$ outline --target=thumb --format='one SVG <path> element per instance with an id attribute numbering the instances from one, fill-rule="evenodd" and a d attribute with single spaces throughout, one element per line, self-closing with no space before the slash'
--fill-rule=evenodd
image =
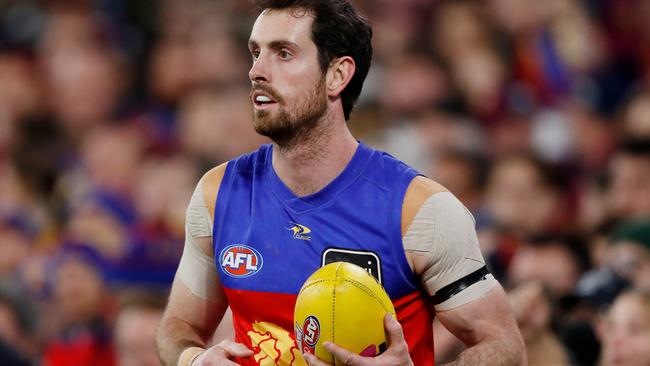
<path id="1" fill-rule="evenodd" d="M 399 344 L 405 342 L 402 327 L 400 324 L 391 313 L 386 313 L 384 320 L 384 325 L 388 346 L 395 344 Z"/>
<path id="2" fill-rule="evenodd" d="M 247 357 L 252 356 L 254 352 L 242 343 L 237 343 L 230 340 L 224 340 L 217 345 L 223 351 L 224 355 L 229 358 L 236 357 Z"/>

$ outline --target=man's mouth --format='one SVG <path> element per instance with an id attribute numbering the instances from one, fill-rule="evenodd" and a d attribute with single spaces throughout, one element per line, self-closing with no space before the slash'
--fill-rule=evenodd
<path id="1" fill-rule="evenodd" d="M 252 103 L 256 109 L 262 109 L 266 108 L 271 107 L 276 104 L 278 104 L 278 99 L 274 97 L 270 91 L 267 91 L 262 88 L 258 87 L 253 90 L 251 94 Z"/>
<path id="2" fill-rule="evenodd" d="M 270 97 L 262 95 L 258 96 L 257 95 L 256 102 L 261 103 L 271 103 L 272 101 L 272 99 Z"/>

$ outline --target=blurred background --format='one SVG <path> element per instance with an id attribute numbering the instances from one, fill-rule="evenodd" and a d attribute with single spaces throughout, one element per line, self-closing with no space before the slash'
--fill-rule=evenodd
<path id="1" fill-rule="evenodd" d="M 483 252 L 493 273 L 505 286 L 523 334 L 531 365 L 650 365 L 650 69 L 650 0 L 355 0 L 355 5 L 373 22 L 375 59 L 350 125 L 359 140 L 388 151 L 449 188 L 474 213 Z M 252 131 L 247 72 L 251 62 L 245 43 L 257 12 L 244 0 L 0 0 L 0 365 L 158 365 L 152 340 L 183 246 L 185 208 L 198 178 L 208 169 L 266 142 Z M 445 362 L 463 349 L 457 340 L 436 324 L 436 359 Z"/>

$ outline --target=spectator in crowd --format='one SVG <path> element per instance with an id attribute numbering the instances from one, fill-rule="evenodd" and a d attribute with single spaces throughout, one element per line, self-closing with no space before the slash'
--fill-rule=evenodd
<path id="1" fill-rule="evenodd" d="M 48 314 L 53 333 L 49 338 L 44 350 L 43 361 L 50 366 L 64 365 L 111 366 L 115 365 L 109 320 L 109 299 L 102 272 L 105 266 L 97 252 L 89 247 L 77 245 L 64 247 L 52 265 L 52 307 Z"/>
<path id="2" fill-rule="evenodd" d="M 490 250 L 487 254 L 494 274 L 504 276 L 510 266 L 510 262 L 526 241 L 539 237 L 563 234 L 569 226 L 570 218 L 564 185 L 555 170 L 548 164 L 531 154 L 514 153 L 503 156 L 495 161 L 489 173 L 485 197 L 486 214 L 490 224 L 484 226 L 479 232 L 484 250 Z M 573 265 L 565 261 L 569 266 L 575 278 L 576 274 Z M 563 281 L 574 282 L 574 277 Z M 531 250 L 544 250 L 530 247 L 526 247 Z M 522 261 L 529 256 L 521 256 Z M 557 252 L 561 257 L 564 251 Z M 554 254 L 549 254 L 555 258 Z"/>
<path id="3" fill-rule="evenodd" d="M 640 289 L 646 291 L 650 291 L 650 219 L 645 219 L 625 223 L 615 230 L 612 235 L 612 243 L 608 257 L 608 264 L 623 278 L 629 281 L 634 288 Z"/>
<path id="4" fill-rule="evenodd" d="M 487 171 L 485 160 L 475 154 L 470 153 L 457 150 L 447 150 L 438 155 L 435 159 L 431 173 L 440 183 L 461 200 L 464 204 L 475 216 L 480 215 L 483 208 L 484 199 L 483 195 Z M 477 226 L 481 226 L 478 221 Z"/>
<path id="5" fill-rule="evenodd" d="M 508 277 L 512 284 L 524 284 L 529 282 L 538 283 L 547 288 L 551 297 L 556 300 L 572 294 L 581 275 L 589 266 L 589 255 L 582 243 L 570 237 L 549 236 L 536 238 L 528 241 L 517 250 L 510 264 Z"/>
<path id="6" fill-rule="evenodd" d="M 641 138 L 650 139 L 650 91 L 644 89 L 643 91 L 636 93 L 625 107 L 623 113 L 623 130 L 624 134 Z"/>
<path id="7" fill-rule="evenodd" d="M 22 294 L 11 288 L 5 283 L 0 283 L 0 364 L 7 365 L 27 365 L 36 360 L 37 356 L 36 332 L 37 328 L 37 319 L 36 310 L 31 302 Z"/>
<path id="8" fill-rule="evenodd" d="M 0 217 L 0 246 L 0 253 L 4 253 L 0 258 L 0 278 L 8 279 L 14 277 L 21 263 L 23 263 L 29 255 L 35 233 L 35 229 L 28 218 L 17 213 L 13 213 L 13 216 L 5 217 Z"/>
<path id="9" fill-rule="evenodd" d="M 615 300 L 602 323 L 599 334 L 603 344 L 603 348 L 601 356 L 601 365 L 606 366 L 641 366 L 650 364 L 650 326 L 650 294 L 639 290 L 631 290 L 621 295 Z"/>
<path id="10" fill-rule="evenodd" d="M 486 202 L 493 217 L 495 226 L 503 228 L 521 238 L 528 238 L 550 232 L 561 233 L 564 226 L 569 223 L 565 220 L 568 215 L 562 182 L 559 174 L 546 163 L 532 155 L 516 154 L 502 157 L 496 161 L 490 173 L 488 181 Z"/>
<path id="11" fill-rule="evenodd" d="M 537 365 L 553 365 L 560 366 L 569 364 L 569 357 L 560 340 L 551 328 L 554 315 L 555 303 L 553 299 L 545 290 L 543 285 L 538 282 L 525 282 L 508 292 L 509 299 L 514 311 L 516 319 L 523 336 L 527 351 L 528 364 L 532 366 Z"/>
<path id="12" fill-rule="evenodd" d="M 125 293 L 115 322 L 114 339 L 116 359 L 119 366 L 160 366 L 154 342 L 156 329 L 161 319 L 165 304 L 165 298 L 159 294 L 142 292 L 136 293 Z"/>
<path id="13" fill-rule="evenodd" d="M 623 141 L 612 157 L 609 168 L 610 178 L 610 185 L 608 193 L 610 212 L 613 218 L 618 220 L 637 219 L 650 216 L 650 139 L 629 138 Z"/>

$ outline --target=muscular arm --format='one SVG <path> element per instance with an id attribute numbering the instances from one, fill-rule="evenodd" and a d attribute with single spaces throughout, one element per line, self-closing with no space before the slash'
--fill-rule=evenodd
<path id="1" fill-rule="evenodd" d="M 442 324 L 468 347 L 452 365 L 522 365 L 526 363 L 523 341 L 502 288 L 492 276 L 483 272 L 485 264 L 480 251 L 472 217 L 459 201 L 441 186 L 424 177 L 416 177 L 410 185 L 404 201 L 402 216 L 402 229 L 404 249 L 413 271 L 420 276 L 423 285 L 435 304 L 435 309 Z M 344 364 L 354 366 L 389 365 L 413 365 L 399 323 L 386 320 L 385 325 L 389 341 L 388 350 L 376 357 L 362 357 L 331 343 L 326 343 L 325 348 Z M 310 366 L 324 366 L 329 365 L 308 353 L 304 358 Z"/>
<path id="2" fill-rule="evenodd" d="M 524 350 L 524 345 L 505 298 L 503 291 L 500 286 L 494 286 L 481 298 L 451 310 L 443 311 L 438 314 L 442 323 L 469 347 L 459 356 L 457 360 L 446 365 L 509 365 L 526 365 L 526 360 Z M 389 316 L 385 320 L 385 325 L 389 346 L 386 352 L 374 358 L 360 356 L 329 342 L 324 343 L 326 349 L 345 365 L 358 366 L 391 365 L 412 366 L 413 362 L 409 358 L 408 349 L 400 325 Z M 309 353 L 305 354 L 305 359 L 310 366 L 330 366 Z"/>
<path id="3" fill-rule="evenodd" d="M 179 357 L 184 350 L 190 347 L 206 348 L 208 342 L 227 307 L 225 297 L 221 290 L 215 300 L 204 299 L 196 295 L 179 279 L 177 275 L 172 286 L 168 304 L 157 332 L 156 343 L 160 357 L 164 365 L 174 366 L 178 364 Z"/>
<path id="4" fill-rule="evenodd" d="M 459 201 L 442 187 L 424 177 L 417 177 L 412 183 L 407 193 L 403 210 L 403 241 L 407 255 L 415 273 L 419 275 L 425 288 L 434 301 L 436 313 L 441 323 L 468 347 L 452 365 L 473 365 L 477 364 L 512 365 L 525 363 L 524 344 L 503 289 L 491 275 L 477 277 L 472 275 L 485 266 L 479 247 L 472 216 Z M 463 282 L 466 286 L 457 286 Z"/>
<path id="5" fill-rule="evenodd" d="M 485 296 L 469 303 L 447 311 L 442 311 L 437 314 L 441 323 L 465 344 L 468 348 L 460 354 L 456 360 L 446 365 L 479 365 L 483 364 L 498 365 L 522 365 L 526 364 L 524 344 L 508 303 L 505 294 L 500 285 L 496 285 Z"/>
<path id="6" fill-rule="evenodd" d="M 192 357 L 206 348 L 228 305 L 216 271 L 212 246 L 212 225 L 214 214 L 214 204 L 225 168 L 225 164 L 210 171 L 201 179 L 190 201 L 186 217 L 186 239 L 182 257 L 175 277 L 167 306 L 157 332 L 156 343 L 161 360 L 164 365 L 174 366 L 179 365 L 188 365 Z"/>

